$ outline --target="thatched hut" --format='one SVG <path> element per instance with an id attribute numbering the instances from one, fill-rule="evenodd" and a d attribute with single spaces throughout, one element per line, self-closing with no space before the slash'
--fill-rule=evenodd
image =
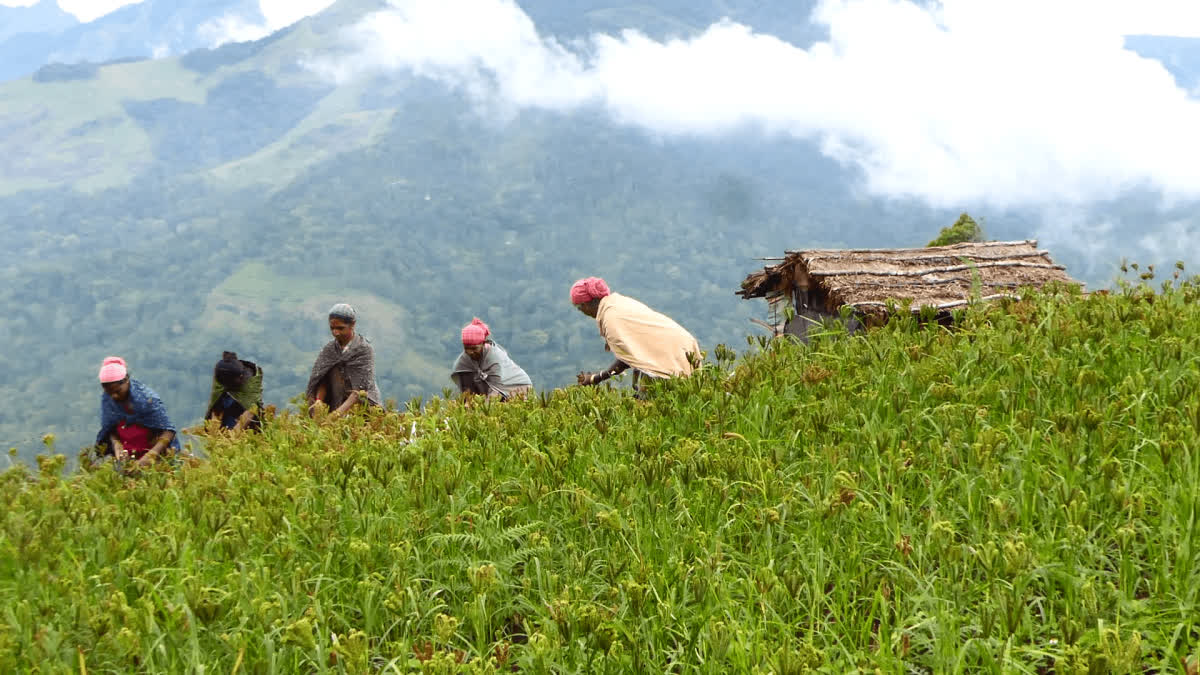
<path id="1" fill-rule="evenodd" d="M 804 338 L 811 326 L 841 315 L 842 307 L 849 307 L 854 318 L 849 328 L 854 331 L 859 323 L 873 324 L 886 319 L 890 307 L 908 306 L 914 314 L 929 310 L 944 320 L 953 309 L 968 304 L 974 298 L 989 300 L 1014 296 L 1020 287 L 1043 287 L 1052 283 L 1083 285 L 1067 276 L 1064 266 L 1053 263 L 1047 251 L 1038 249 L 1036 240 L 970 243 L 924 248 L 894 249 L 814 250 L 788 251 L 783 258 L 766 258 L 774 263 L 746 277 L 737 293 L 746 299 L 766 297 L 770 310 L 770 323 L 765 324 L 777 334 L 788 333 Z M 787 306 L 792 307 L 793 319 L 784 321 Z"/>

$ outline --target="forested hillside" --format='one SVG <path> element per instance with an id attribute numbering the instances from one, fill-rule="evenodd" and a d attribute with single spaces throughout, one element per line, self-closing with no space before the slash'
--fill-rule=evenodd
<path id="1" fill-rule="evenodd" d="M 665 383 L 644 403 L 618 389 L 568 389 L 518 402 L 472 406 L 440 400 L 419 415 L 378 412 L 331 422 L 285 414 L 268 422 L 263 434 L 213 440 L 208 461 L 126 477 L 106 466 L 64 478 L 62 457 L 0 473 L 0 670 L 279 672 L 497 672 L 1068 673 L 1194 672 L 1198 662 L 1200 565 L 1194 522 L 1200 503 L 1199 281 L 1178 282 L 1170 269 L 1144 286 L 1085 297 L 1067 291 L 960 311 L 953 329 L 905 318 L 852 338 L 834 329 L 806 347 L 788 340 L 752 341 L 757 352 L 735 362 L 730 348 L 713 348 L 713 364 L 687 379 Z"/>
<path id="2" fill-rule="evenodd" d="M 761 264 L 755 259 L 795 247 L 922 245 L 959 214 L 910 199 L 870 196 L 857 171 L 828 159 L 816 144 L 751 128 L 714 137 L 652 135 L 600 111 L 494 110 L 458 90 L 406 72 L 384 72 L 339 83 L 308 66 L 340 50 L 346 30 L 385 4 L 374 0 L 341 0 L 326 11 L 260 41 L 193 51 L 176 59 L 47 67 L 39 76 L 0 84 L 0 303 L 6 308 L 3 394 L 17 403 L 0 411 L 0 442 L 30 460 L 45 432 L 57 433 L 61 447 L 78 448 L 94 435 L 99 394 L 94 370 L 109 353 L 127 357 L 135 376 L 160 392 L 178 425 L 192 424 L 203 410 L 212 364 L 228 349 L 265 366 L 267 399 L 281 405 L 300 391 L 315 353 L 328 338 L 322 313 L 338 299 L 361 306 L 361 330 L 375 342 L 382 393 L 400 404 L 446 387 L 460 325 L 480 315 L 542 390 L 570 384 L 580 369 L 599 367 L 607 357 L 592 323 L 569 306 L 566 288 L 579 276 L 594 275 L 680 320 L 705 346 L 742 340 L 763 308 L 733 298 L 741 278 Z M 725 16 L 804 46 L 825 36 L 826 29 L 808 20 L 813 4 L 752 1 L 627 3 L 529 1 L 520 4 L 542 32 L 568 42 L 578 36 L 635 27 L 659 38 L 694 35 Z M 1153 216 L 1185 227 L 1195 216 L 1186 202 L 1162 211 L 1155 194 L 1104 205 L 1108 237 L 1094 241 L 1078 219 L 1071 228 L 1047 228 L 1040 212 L 970 207 L 990 238 L 1041 237 L 1074 277 L 1105 285 L 1123 256 L 1146 252 L 1161 265 L 1187 253 L 1134 246 L 1153 239 L 1127 225 Z"/>

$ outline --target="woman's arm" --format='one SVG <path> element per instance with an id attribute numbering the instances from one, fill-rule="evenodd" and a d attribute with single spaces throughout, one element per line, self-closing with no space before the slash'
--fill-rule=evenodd
<path id="1" fill-rule="evenodd" d="M 470 375 L 463 373 L 456 373 L 451 376 L 453 380 L 459 389 L 460 394 L 469 394 L 473 393 L 470 383 Z"/>
<path id="2" fill-rule="evenodd" d="M 618 359 L 614 363 L 604 370 L 594 373 L 582 372 L 577 375 L 577 383 L 584 386 L 589 386 L 596 385 L 614 376 L 622 373 L 629 368 L 629 365 Z"/>
<path id="3" fill-rule="evenodd" d="M 170 430 L 165 430 L 158 434 L 155 444 L 136 462 L 140 466 L 145 466 L 155 460 L 172 441 L 175 437 L 175 432 Z"/>
<path id="4" fill-rule="evenodd" d="M 360 399 L 358 391 L 352 391 L 343 404 L 332 413 L 331 417 L 335 418 L 339 417 L 349 411 L 354 405 L 358 403 Z"/>
<path id="5" fill-rule="evenodd" d="M 110 447 L 112 448 L 114 459 L 121 461 L 127 459 L 127 453 L 119 439 L 118 435 L 115 432 L 109 435 Z"/>
<path id="6" fill-rule="evenodd" d="M 319 404 L 324 405 L 328 394 L 328 390 L 326 382 L 322 380 L 318 387 L 314 398 L 310 403 L 309 412 L 310 416 L 316 415 L 315 414 Z"/>
<path id="7" fill-rule="evenodd" d="M 624 372 L 629 369 L 629 365 L 618 359 L 607 368 L 599 372 L 591 374 L 589 379 L 585 384 L 595 385 Z"/>
<path id="8" fill-rule="evenodd" d="M 254 418 L 257 412 L 257 405 L 255 407 L 245 410 L 239 417 L 232 431 L 238 432 L 244 430 Z"/>

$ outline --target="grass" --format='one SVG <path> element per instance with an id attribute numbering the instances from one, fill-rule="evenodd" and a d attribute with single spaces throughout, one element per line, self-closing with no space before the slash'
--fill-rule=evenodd
<path id="1" fill-rule="evenodd" d="M 1200 285 L 1193 281 L 1152 293 L 1145 286 L 1094 296 L 1043 295 L 962 313 L 955 331 L 899 319 L 862 337 L 823 336 L 807 347 L 776 340 L 737 362 L 725 346 L 713 351 L 717 365 L 663 386 L 645 403 L 619 390 L 569 389 L 517 403 L 474 406 L 434 399 L 420 415 L 377 413 L 330 423 L 281 414 L 258 436 L 213 439 L 207 462 L 128 477 L 104 469 L 63 478 L 61 458 L 44 458 L 38 475 L 16 468 L 0 477 L 0 669 L 105 672 L 500 672 L 692 672 L 1081 673 L 1181 672 L 1200 657 L 1200 567 L 1195 518 L 1200 509 L 1200 304 Z"/>

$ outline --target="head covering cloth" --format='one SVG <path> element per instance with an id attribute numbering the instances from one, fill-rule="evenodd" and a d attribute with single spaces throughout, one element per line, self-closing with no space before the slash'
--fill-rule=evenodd
<path id="1" fill-rule="evenodd" d="M 98 375 L 100 383 L 105 384 L 119 382 L 125 379 L 128 374 L 126 362 L 120 357 L 111 356 L 104 359 Z"/>
<path id="2" fill-rule="evenodd" d="M 596 277 L 588 277 L 577 281 L 572 285 L 570 293 L 572 303 L 576 305 L 603 298 L 610 294 L 610 289 L 603 279 Z"/>
<path id="3" fill-rule="evenodd" d="M 490 334 L 490 328 L 477 317 L 462 329 L 461 334 L 462 343 L 464 346 L 479 345 L 485 343 Z"/>
<path id="4" fill-rule="evenodd" d="M 328 318 L 337 318 L 349 323 L 356 323 L 356 311 L 352 306 L 346 303 L 337 303 L 330 308 Z"/>

